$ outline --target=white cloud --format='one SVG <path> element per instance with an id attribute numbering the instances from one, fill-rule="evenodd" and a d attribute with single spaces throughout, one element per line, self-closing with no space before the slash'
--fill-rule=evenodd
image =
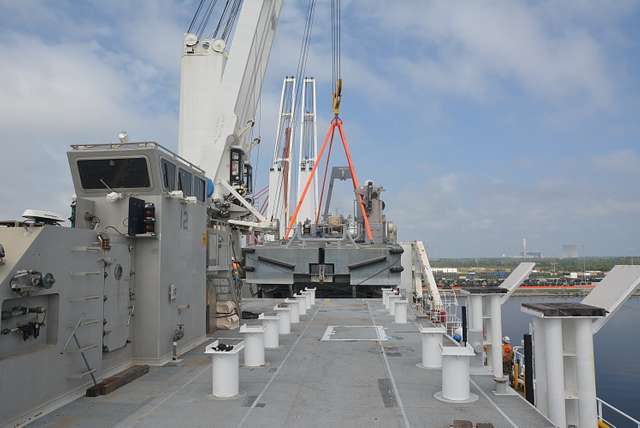
<path id="1" fill-rule="evenodd" d="M 601 156 L 594 157 L 593 162 L 596 167 L 612 173 L 636 174 L 636 175 L 640 176 L 640 154 L 638 151 L 630 149 L 623 149 L 614 151 L 613 151 Z"/>
<path id="2" fill-rule="evenodd" d="M 406 46 L 407 54 L 393 61 L 394 67 L 408 76 L 418 85 L 442 91 L 483 98 L 501 93 L 505 85 L 513 81 L 529 93 L 549 101 L 579 100 L 588 102 L 598 108 L 609 106 L 614 95 L 614 85 L 610 78 L 610 69 L 603 46 L 587 26 L 574 18 L 576 14 L 602 14 L 600 9 L 618 9 L 616 5 L 590 8 L 560 7 L 551 17 L 546 4 L 494 0 L 489 2 L 433 1 L 414 1 L 405 7 L 383 7 L 383 3 L 377 2 L 378 7 L 370 7 L 385 30 L 390 31 Z M 611 13 L 611 19 L 619 16 Z"/>

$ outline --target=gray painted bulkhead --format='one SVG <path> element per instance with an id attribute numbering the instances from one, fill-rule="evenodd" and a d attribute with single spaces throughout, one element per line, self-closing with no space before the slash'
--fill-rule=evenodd
<path id="1" fill-rule="evenodd" d="M 73 340 L 69 339 L 79 319 L 91 321 L 76 330 L 81 347 L 96 344 L 84 353 L 98 381 L 135 363 L 160 365 L 170 360 L 174 333 L 178 324 L 183 324 L 184 337 L 178 341 L 178 353 L 186 352 L 205 340 L 205 319 L 206 207 L 204 202 L 173 197 L 163 188 L 160 161 L 163 157 L 204 181 L 203 171 L 152 143 L 138 145 L 86 146 L 69 151 L 68 156 L 77 197 L 76 228 L 51 226 L 0 227 L 0 242 L 8 253 L 0 267 L 0 302 L 3 311 L 22 305 L 47 307 L 47 317 L 38 337 L 24 340 L 16 332 L 0 336 L 0 425 L 25 422 L 81 395 L 92 382 L 89 375 L 77 376 L 86 370 Z M 146 157 L 150 183 L 146 188 L 84 190 L 81 185 L 76 163 L 79 158 Z M 132 196 L 155 204 L 156 233 L 133 237 L 126 236 L 129 201 Z M 22 297 L 10 289 L 11 278 L 22 268 L 55 275 L 56 283 L 49 289 L 36 289 L 27 297 Z M 0 322 L 0 329 L 13 328 L 21 319 L 11 318 Z M 105 196 L 113 190 L 122 193 L 123 199 L 110 202 Z M 99 234 L 110 240 L 108 249 L 100 249 Z M 94 216 L 92 221 L 87 221 L 86 212 Z"/>

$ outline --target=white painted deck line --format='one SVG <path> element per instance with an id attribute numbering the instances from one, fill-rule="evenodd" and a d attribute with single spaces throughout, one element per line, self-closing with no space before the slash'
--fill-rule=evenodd
<path id="1" fill-rule="evenodd" d="M 381 340 L 379 340 L 378 343 L 382 353 L 385 365 L 386 370 L 389 376 L 394 392 L 395 397 L 401 412 L 405 428 L 410 428 L 411 426 L 398 390 L 395 379 L 391 370 L 387 355 Z M 366 303 L 368 312 L 373 326 L 378 327 L 373 314 L 371 310 L 368 300 Z"/>
<path id="2" fill-rule="evenodd" d="M 291 347 L 278 367 L 262 390 L 247 410 L 243 417 L 238 424 L 236 428 L 239 428 L 244 425 L 248 418 L 251 412 L 256 406 L 260 401 L 268 389 L 282 369 L 289 358 L 304 335 L 305 335 L 311 324 L 320 310 L 318 307 L 311 318 L 307 322 L 305 327 L 301 333 Z"/>

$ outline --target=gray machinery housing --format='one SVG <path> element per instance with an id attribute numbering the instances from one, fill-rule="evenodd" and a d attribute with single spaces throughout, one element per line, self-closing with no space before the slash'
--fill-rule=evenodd
<path id="1" fill-rule="evenodd" d="M 101 145 L 73 146 L 68 158 L 77 197 L 72 206 L 71 228 L 36 221 L 0 223 L 0 376 L 0 421 L 14 425 L 28 422 L 33 415 L 47 411 L 83 395 L 87 387 L 134 364 L 162 365 L 172 358 L 173 342 L 177 342 L 177 354 L 185 352 L 205 341 L 205 268 L 207 251 L 206 204 L 206 183 L 203 171 L 155 143 L 126 143 Z"/>
<path id="2" fill-rule="evenodd" d="M 383 212 L 385 205 L 381 197 L 383 188 L 370 181 L 358 189 L 362 196 L 373 234 L 373 240 L 366 239 L 363 216 L 358 214 L 351 228 L 342 216 L 327 216 L 321 225 L 306 224 L 298 225 L 291 239 L 274 241 L 246 247 L 243 251 L 245 259 L 246 282 L 251 288 L 256 287 L 259 295 L 268 296 L 288 296 L 300 289 L 310 286 L 317 286 L 317 296 L 367 297 L 379 295 L 381 287 L 396 287 L 400 284 L 402 268 L 401 261 L 403 249 L 397 242 L 395 225 L 387 221 Z"/>

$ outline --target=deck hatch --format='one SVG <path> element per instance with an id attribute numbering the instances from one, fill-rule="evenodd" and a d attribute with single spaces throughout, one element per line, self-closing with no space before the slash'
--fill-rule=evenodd
<path id="1" fill-rule="evenodd" d="M 370 326 L 372 325 L 365 326 L 359 325 L 361 326 L 328 326 L 325 331 L 321 340 L 324 341 L 386 341 L 387 337 L 383 326 Z"/>

